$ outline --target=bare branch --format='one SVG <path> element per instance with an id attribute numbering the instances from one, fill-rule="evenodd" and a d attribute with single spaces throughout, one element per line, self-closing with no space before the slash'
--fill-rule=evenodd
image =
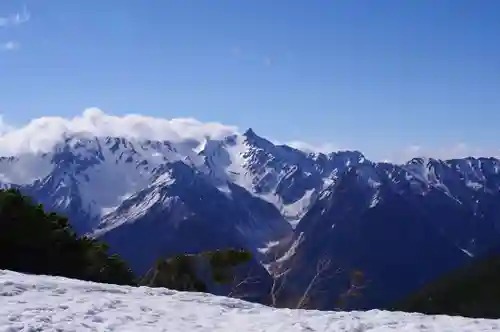
<path id="1" fill-rule="evenodd" d="M 278 301 L 280 306 L 285 304 L 283 301 L 287 302 L 286 306 L 292 308 L 304 308 L 307 304 L 313 294 L 312 293 L 318 294 L 322 292 L 317 285 L 321 284 L 326 279 L 345 271 L 341 268 L 334 269 L 330 259 L 324 258 L 319 260 L 316 266 L 316 270 L 306 287 L 303 293 L 294 295 L 288 294 L 292 297 L 285 299 L 280 297 L 280 293 L 288 289 L 287 283 L 288 283 L 287 277 L 296 264 L 298 258 L 295 251 L 290 252 L 290 250 L 281 257 L 278 257 L 279 253 L 274 251 L 274 256 L 268 269 L 273 278 L 273 281 L 270 292 L 270 305 L 274 307 L 278 307 Z M 299 245 L 301 242 L 299 237 L 299 242 L 295 245 Z M 282 272 L 280 270 L 284 269 L 285 267 L 287 269 Z"/>
<path id="2" fill-rule="evenodd" d="M 277 305 L 277 300 L 278 296 L 284 288 L 285 284 L 286 286 L 286 281 L 288 273 L 289 273 L 290 269 L 288 269 L 283 272 L 273 276 L 273 281 L 270 294 L 271 296 L 271 305 L 274 307 L 278 306 Z M 278 280 L 279 282 L 280 280 L 279 285 L 278 284 Z M 280 278 L 283 277 L 283 279 Z"/>
<path id="3" fill-rule="evenodd" d="M 261 281 L 260 277 L 256 277 L 252 276 L 252 269 L 250 269 L 250 270 L 247 274 L 242 280 L 238 281 L 236 277 L 233 277 L 233 280 L 231 290 L 227 296 L 230 297 L 234 297 L 243 298 L 248 294 L 242 294 L 238 293 L 243 285 L 257 283 Z"/>
<path id="4" fill-rule="evenodd" d="M 310 294 L 312 290 L 321 279 L 323 274 L 330 269 L 331 264 L 331 260 L 322 259 L 318 261 L 316 268 L 316 272 L 315 274 L 309 283 L 306 289 L 297 303 L 296 308 L 296 309 L 303 308 L 310 296 Z M 337 269 L 337 273 L 341 271 L 341 269 Z"/>

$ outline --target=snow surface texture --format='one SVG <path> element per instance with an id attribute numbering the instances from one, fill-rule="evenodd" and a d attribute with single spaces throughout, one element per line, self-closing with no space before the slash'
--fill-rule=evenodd
<path id="1" fill-rule="evenodd" d="M 469 319 L 459 317 L 437 316 L 427 316 L 419 314 L 395 313 L 380 311 L 356 312 L 330 312 L 277 309 L 223 297 L 217 297 L 209 294 L 177 292 L 162 288 L 132 287 L 99 284 L 57 277 L 26 275 L 8 271 L 0 270 L 0 332 L 27 331 L 152 331 L 156 332 L 165 331 L 210 331 L 249 331 L 287 331 L 322 331 L 376 332 L 391 331 L 500 331 L 500 320 Z"/>

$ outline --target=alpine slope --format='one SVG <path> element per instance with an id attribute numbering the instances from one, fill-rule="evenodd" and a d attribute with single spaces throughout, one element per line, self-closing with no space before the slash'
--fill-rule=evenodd
<path id="1" fill-rule="evenodd" d="M 207 294 L 178 292 L 162 288 L 132 287 L 99 284 L 57 277 L 26 275 L 0 269 L 0 332 L 28 331 L 53 332 L 113 331 L 122 332 L 177 332 L 181 331 L 218 332 L 292 332 L 296 331 L 325 332 L 392 332 L 397 331 L 416 332 L 420 331 L 451 332 L 461 332 L 500 331 L 500 320 L 471 319 L 445 316 L 428 316 L 417 314 L 378 311 L 356 312 L 327 312 L 285 309 L 276 309 L 225 297 L 218 297 Z"/>

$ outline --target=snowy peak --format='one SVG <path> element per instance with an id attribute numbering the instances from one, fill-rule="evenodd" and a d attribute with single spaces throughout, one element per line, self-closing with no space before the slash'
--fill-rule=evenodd
<path id="1" fill-rule="evenodd" d="M 358 208 L 362 210 L 376 207 L 387 193 L 404 197 L 435 195 L 446 197 L 454 204 L 458 204 L 476 211 L 481 205 L 481 199 L 493 195 L 500 194 L 500 161 L 493 158 L 473 158 L 446 160 L 427 158 L 414 158 L 405 164 L 399 165 L 384 163 L 375 163 L 361 159 L 361 162 L 345 167 L 342 172 L 335 173 L 331 178 L 331 183 L 318 196 L 317 203 L 329 201 L 342 192 L 347 191 L 354 195 L 354 191 L 358 191 L 359 195 L 357 202 L 364 201 L 363 206 Z"/>
<path id="2" fill-rule="evenodd" d="M 245 139 L 246 144 L 255 148 L 260 148 L 265 150 L 274 148 L 274 144 L 271 142 L 262 137 L 257 135 L 253 130 L 253 129 L 249 128 L 243 135 Z"/>
<path id="3" fill-rule="evenodd" d="M 295 229 L 294 242 L 301 242 L 294 250 L 298 265 L 288 262 L 282 267 L 296 269 L 287 276 L 293 280 L 309 280 L 319 259 L 337 260 L 342 266 L 336 268 L 352 268 L 362 271 L 370 280 L 370 289 L 366 290 L 355 307 L 371 308 L 389 305 L 419 289 L 426 283 L 469 262 L 471 258 L 478 258 L 497 248 L 500 242 L 499 220 L 500 212 L 500 177 L 498 171 L 499 160 L 491 158 L 470 158 L 451 160 L 416 158 L 402 165 L 383 163 L 364 162 L 347 167 L 331 185 L 322 192 L 317 200 L 311 204 Z M 325 286 L 324 294 L 315 299 L 315 303 L 324 303 L 325 309 L 331 309 L 331 298 L 337 294 L 343 285 L 334 281 Z M 402 267 L 396 274 L 391 267 Z M 298 286 L 306 288 L 306 284 Z"/>
<path id="4" fill-rule="evenodd" d="M 329 154 L 313 154 L 304 152 L 285 145 L 275 145 L 271 142 L 259 136 L 250 128 L 242 136 L 232 135 L 220 141 L 206 140 L 199 154 L 204 160 L 207 172 L 212 177 L 219 188 L 224 188 L 229 181 L 246 189 L 252 194 L 273 204 L 293 223 L 297 222 L 320 191 L 330 184 L 335 175 L 343 171 L 346 167 L 362 162 L 364 158 L 361 153 L 348 151 Z"/>
<path id="5" fill-rule="evenodd" d="M 433 245 L 419 262 L 431 261 L 435 252 L 446 252 L 439 264 L 455 259 L 461 261 L 464 255 L 478 255 L 498 239 L 498 200 L 500 196 L 500 161 L 493 158 L 471 158 L 448 160 L 415 158 L 401 165 L 368 161 L 359 151 L 343 151 L 328 153 L 309 153 L 284 145 L 275 145 L 249 129 L 243 135 L 235 134 L 217 140 L 206 138 L 202 142 L 176 143 L 165 141 L 138 140 L 121 137 L 97 137 L 81 134 L 67 136 L 47 152 L 0 158 L 0 186 L 16 186 L 49 209 L 67 215 L 78 232 L 100 236 L 140 269 L 149 268 L 156 258 L 171 254 L 229 247 L 244 247 L 255 253 L 256 257 L 273 243 L 280 243 L 280 251 L 295 234 L 304 234 L 305 245 L 297 246 L 297 250 L 305 251 L 304 271 L 310 268 L 310 258 L 317 254 L 316 245 L 332 246 L 332 254 L 345 253 L 346 248 L 357 249 L 352 244 L 359 240 L 359 261 L 367 262 L 377 247 L 381 256 L 399 250 L 385 246 L 403 233 L 398 246 L 409 248 L 398 263 L 419 251 L 413 251 L 433 235 Z M 415 234 L 423 237 L 422 241 L 411 240 Z M 364 247 L 363 237 L 372 245 Z M 330 302 L 334 292 L 327 297 Z"/>
<path id="6" fill-rule="evenodd" d="M 243 136 L 248 137 L 246 138 L 253 137 L 257 137 L 257 136 L 253 129 L 251 127 L 247 129 L 243 134 Z"/>
<path id="7" fill-rule="evenodd" d="M 291 221 L 297 221 L 303 214 L 318 192 L 328 185 L 332 178 L 346 167 L 360 162 L 363 158 L 360 154 L 347 152 L 327 155 L 319 154 L 311 154 L 283 145 L 276 145 L 258 135 L 251 128 L 242 135 L 231 135 L 220 140 L 206 139 L 195 149 L 182 144 L 175 144 L 166 141 L 136 140 L 119 137 L 96 137 L 84 133 L 67 135 L 49 152 L 43 155 L 29 155 L 0 159 L 0 172 L 3 176 L 2 183 L 29 184 L 38 179 L 42 179 L 58 168 L 74 175 L 81 193 L 83 205 L 90 208 L 89 214 L 97 217 L 109 213 L 118 207 L 124 199 L 144 188 L 154 180 L 154 174 L 166 164 L 177 161 L 181 161 L 192 168 L 209 176 L 214 185 L 222 191 L 227 192 L 229 183 L 234 183 L 246 189 L 255 196 L 273 204 L 277 208 Z"/>
<path id="8" fill-rule="evenodd" d="M 151 179 L 151 184 L 147 187 L 156 186 L 164 186 L 165 184 L 170 185 L 174 183 L 181 183 L 183 186 L 188 187 L 194 183 L 197 177 L 204 178 L 204 175 L 200 172 L 187 165 L 181 161 L 174 161 L 162 165 L 157 168 L 154 173 Z"/>
<path id="9" fill-rule="evenodd" d="M 403 166 L 403 169 L 409 173 L 407 177 L 408 179 L 412 178 L 428 185 L 451 189 L 455 187 L 460 183 L 469 188 L 475 190 L 488 190 L 496 192 L 500 190 L 500 161 L 493 158 L 471 158 L 444 160 L 417 158 L 413 159 Z"/>
<path id="10" fill-rule="evenodd" d="M 129 139 L 122 137 L 97 137 L 84 133 L 67 135 L 48 152 L 27 154 L 0 158 L 0 183 L 4 186 L 30 186 L 36 182 L 37 191 L 56 197 L 53 193 L 64 193 L 58 188 L 63 185 L 73 189 L 73 197 L 58 197 L 57 202 L 70 202 L 78 195 L 82 210 L 93 218 L 99 218 L 114 211 L 128 198 L 155 183 L 168 184 L 179 177 L 185 177 L 186 167 L 205 176 L 214 187 L 225 194 L 231 196 L 231 185 L 242 187 L 254 197 L 272 204 L 291 223 L 295 225 L 324 191 L 331 190 L 342 175 L 354 167 L 361 181 L 372 189 L 384 183 L 400 191 L 407 187 L 421 194 L 426 194 L 430 188 L 437 188 L 460 201 L 464 198 L 451 193 L 463 186 L 473 191 L 498 191 L 500 187 L 500 162 L 492 158 L 468 158 L 444 161 L 435 159 L 415 158 L 403 165 L 370 162 L 358 151 L 343 151 L 328 153 L 309 153 L 284 145 L 277 145 L 257 135 L 250 127 L 243 135 L 233 134 L 218 140 L 208 138 L 196 144 L 186 144 L 163 141 Z M 184 170 L 166 170 L 177 162 L 182 163 Z M 61 181 L 47 180 L 56 176 Z M 49 206 L 65 206 L 55 202 Z"/>
<path id="11" fill-rule="evenodd" d="M 162 171 L 164 165 L 179 160 L 194 168 L 196 154 L 185 152 L 183 147 L 179 148 L 170 142 L 145 140 L 141 141 L 127 139 L 120 137 L 97 137 L 84 134 L 76 134 L 65 136 L 50 152 L 42 154 L 27 154 L 0 159 L 0 173 L 4 183 L 25 185 L 27 192 L 33 193 L 48 208 L 70 215 L 73 220 L 76 215 L 88 216 L 88 222 L 93 225 L 95 220 L 113 211 L 128 197 L 146 187 L 153 181 L 157 180 L 155 175 Z M 81 225 L 80 229 L 91 229 L 91 225 Z"/>
<path id="12" fill-rule="evenodd" d="M 181 162 L 167 163 L 157 170 L 148 186 L 124 200 L 116 210 L 102 218 L 102 222 L 93 235 L 103 239 L 114 247 L 119 249 L 135 268 L 140 269 L 149 268 L 156 259 L 177 253 L 221 248 L 225 246 L 243 248 L 253 251 L 266 245 L 268 241 L 279 239 L 291 234 L 291 227 L 272 205 L 252 196 L 244 189 L 236 185 L 229 184 L 229 193 L 223 192 L 216 188 L 207 174 L 196 170 Z M 143 248 L 132 252 L 129 246 Z"/>

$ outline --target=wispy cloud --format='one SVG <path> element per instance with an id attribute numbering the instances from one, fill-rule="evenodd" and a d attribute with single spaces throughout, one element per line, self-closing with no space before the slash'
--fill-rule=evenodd
<path id="1" fill-rule="evenodd" d="M 8 42 L 1 44 L 0 48 L 4 51 L 14 51 L 19 49 L 21 45 L 20 44 L 19 42 L 13 41 L 8 41 Z"/>
<path id="2" fill-rule="evenodd" d="M 0 16 L 0 28 L 5 28 L 16 27 L 22 25 L 30 20 L 30 14 L 25 6 L 22 11 L 6 16 Z M 0 51 L 8 52 L 18 50 L 21 46 L 20 42 L 13 40 L 8 41 L 0 41 Z"/>
<path id="3" fill-rule="evenodd" d="M 7 16 L 0 16 L 0 28 L 4 28 L 18 26 L 23 24 L 29 21 L 30 19 L 30 14 L 27 9 L 28 8 L 24 7 L 22 12 L 18 12 Z"/>

